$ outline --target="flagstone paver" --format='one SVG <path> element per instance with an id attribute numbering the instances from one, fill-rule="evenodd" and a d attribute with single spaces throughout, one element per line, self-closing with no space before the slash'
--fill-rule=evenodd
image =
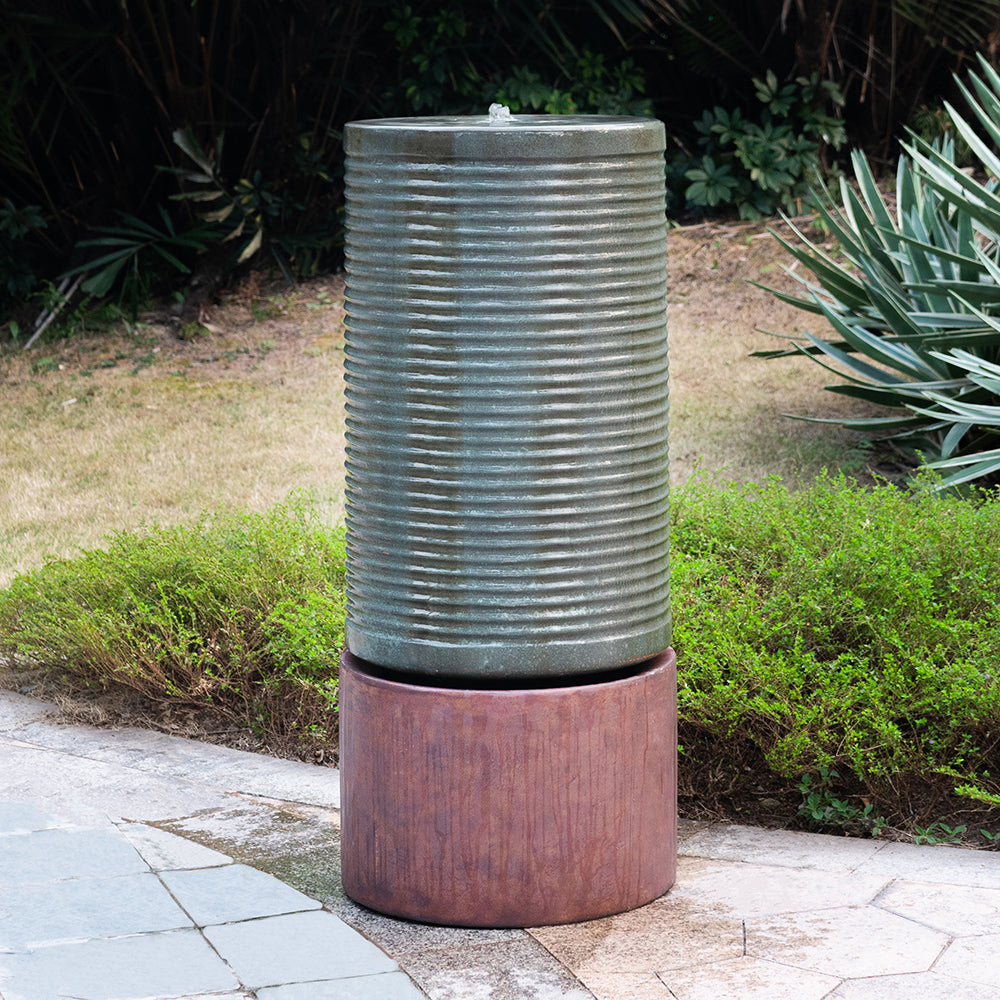
<path id="1" fill-rule="evenodd" d="M 847 906 L 864 906 L 887 887 L 885 876 L 864 876 L 851 872 L 825 872 L 820 878 L 814 869 L 785 868 L 771 865 L 689 859 L 682 859 L 677 883 L 670 893 L 671 900 L 686 899 L 706 910 L 717 909 L 743 918 Z"/>
<path id="2" fill-rule="evenodd" d="M 957 937 L 995 933 L 1000 933 L 1000 889 L 989 889 L 898 880 L 888 886 L 875 901 L 876 906 Z"/>
<path id="3" fill-rule="evenodd" d="M 962 938 L 952 942 L 934 967 L 934 971 L 966 981 L 993 987 L 1000 985 L 1000 934 L 986 935 Z"/>
<path id="4" fill-rule="evenodd" d="M 747 954 L 798 968 L 841 978 L 885 976 L 930 970 L 949 943 L 949 936 L 891 913 L 872 907 L 846 907 L 752 919 L 747 922 Z"/>
<path id="5" fill-rule="evenodd" d="M 744 949 L 743 927 L 739 917 L 706 911 L 688 899 L 675 899 L 668 895 L 644 907 L 614 916 L 575 925 L 532 928 L 531 934 L 581 978 L 592 972 L 651 972 L 706 964 L 728 958 L 741 957 Z"/>
<path id="6" fill-rule="evenodd" d="M 660 977 L 677 1000 L 823 1000 L 840 980 L 836 977 L 748 957 L 743 957 L 706 967 L 692 968 L 661 973 Z"/>
<path id="7" fill-rule="evenodd" d="M 935 972 L 849 980 L 839 987 L 828 1000 L 1000 1000 L 1000 989 L 961 981 Z"/>

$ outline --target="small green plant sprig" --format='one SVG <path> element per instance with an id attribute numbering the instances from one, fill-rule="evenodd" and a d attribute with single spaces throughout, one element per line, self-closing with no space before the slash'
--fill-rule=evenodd
<path id="1" fill-rule="evenodd" d="M 797 813 L 814 829 L 819 831 L 838 830 L 849 833 L 864 833 L 874 837 L 878 837 L 887 824 L 884 817 L 874 815 L 874 804 L 867 803 L 859 807 L 838 796 L 832 787 L 839 775 L 835 769 L 820 766 L 816 778 L 809 774 L 803 775 L 795 787 L 802 793 L 804 800 Z"/>
<path id="2" fill-rule="evenodd" d="M 958 844 L 962 842 L 963 837 L 968 828 L 966 824 L 950 826 L 941 821 L 930 823 L 927 827 L 914 826 L 914 843 L 930 845 L 941 844 Z"/>

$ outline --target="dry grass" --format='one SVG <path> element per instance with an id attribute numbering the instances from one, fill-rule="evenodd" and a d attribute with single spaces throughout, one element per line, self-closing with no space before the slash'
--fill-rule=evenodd
<path id="1" fill-rule="evenodd" d="M 670 449 L 672 481 L 686 482 L 696 467 L 730 481 L 758 481 L 774 474 L 793 484 L 810 480 L 825 467 L 863 473 L 866 457 L 858 436 L 835 425 L 789 419 L 785 413 L 833 418 L 879 413 L 878 408 L 822 390 L 834 377 L 805 358 L 766 360 L 751 357 L 751 352 L 781 347 L 784 343 L 761 331 L 794 336 L 804 326 L 820 336 L 830 330 L 825 321 L 784 304 L 747 281 L 754 280 L 787 290 L 798 290 L 798 284 L 777 265 L 788 258 L 760 223 L 717 227 L 701 226 L 672 230 L 668 237 L 671 416 Z"/>
<path id="2" fill-rule="evenodd" d="M 0 527 L 0 584 L 52 555 L 62 556 L 101 544 L 108 531 L 152 523 L 169 524 L 197 516 L 203 510 L 229 505 L 261 511 L 301 488 L 328 506 L 331 520 L 341 517 L 343 480 L 342 287 L 330 280 L 309 285 L 292 296 L 257 300 L 239 293 L 206 320 L 215 331 L 189 342 L 180 341 L 156 318 L 128 332 L 40 347 L 29 354 L 0 357 Z"/>
<path id="3" fill-rule="evenodd" d="M 301 488 L 326 505 L 331 520 L 341 517 L 343 485 L 342 284 L 333 278 L 306 284 L 291 295 L 270 295 L 249 281 L 206 317 L 212 332 L 188 342 L 178 340 L 159 316 L 109 337 L 79 338 L 0 358 L 0 583 L 52 556 L 101 545 L 107 531 L 191 520 L 203 510 L 229 505 L 260 511 Z M 864 405 L 821 391 L 829 376 L 805 359 L 765 361 L 748 357 L 751 351 L 776 345 L 757 326 L 791 334 L 807 317 L 746 283 L 746 278 L 791 284 L 775 265 L 783 253 L 760 225 L 674 229 L 669 235 L 672 479 L 685 482 L 696 467 L 744 482 L 776 474 L 790 481 L 810 480 L 823 466 L 860 470 L 865 460 L 852 436 L 836 427 L 788 420 L 785 411 L 833 416 L 871 411 Z"/>

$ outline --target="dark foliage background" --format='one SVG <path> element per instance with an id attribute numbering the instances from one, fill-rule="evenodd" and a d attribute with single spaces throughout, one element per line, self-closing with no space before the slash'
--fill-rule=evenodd
<path id="1" fill-rule="evenodd" d="M 333 0 L 0 0 L 0 312 L 16 339 L 18 317 L 69 294 L 124 294 L 133 307 L 151 293 L 183 288 L 188 318 L 220 279 L 244 262 L 267 260 L 290 278 L 338 264 L 340 252 L 342 124 L 357 117 L 480 112 L 496 98 L 518 111 L 652 113 L 666 122 L 681 192 L 707 149 L 715 158 L 712 169 L 738 168 L 739 151 L 711 147 L 695 125 L 713 108 L 744 112 L 749 132 L 763 127 L 771 145 L 760 155 L 783 156 L 789 141 L 812 130 L 808 155 L 829 163 L 825 121 L 841 118 L 850 137 L 878 161 L 892 160 L 902 127 L 922 107 L 950 93 L 952 75 L 975 50 L 996 56 L 999 0 L 584 0 L 445 0 Z M 710 176 L 700 206 L 732 208 L 743 195 L 725 176 L 713 190 Z M 790 181 L 751 210 L 766 212 L 796 196 L 797 167 Z M 803 96 L 797 78 L 827 85 L 789 112 L 778 90 Z M 772 105 L 762 113 L 759 86 L 769 70 L 775 82 Z M 785 147 L 771 139 L 775 123 L 784 129 Z"/>

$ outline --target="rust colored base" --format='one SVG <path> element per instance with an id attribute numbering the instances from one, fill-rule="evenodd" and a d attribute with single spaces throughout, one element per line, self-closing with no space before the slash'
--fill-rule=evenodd
<path id="1" fill-rule="evenodd" d="M 676 660 L 669 649 L 623 679 L 576 686 L 509 690 L 434 687 L 388 680 L 365 671 L 365 664 L 346 652 L 341 662 L 340 691 L 343 886 L 348 895 L 363 905 L 394 916 L 431 923 L 476 927 L 519 927 L 573 922 L 622 912 L 653 900 L 674 884 L 676 864 Z"/>

